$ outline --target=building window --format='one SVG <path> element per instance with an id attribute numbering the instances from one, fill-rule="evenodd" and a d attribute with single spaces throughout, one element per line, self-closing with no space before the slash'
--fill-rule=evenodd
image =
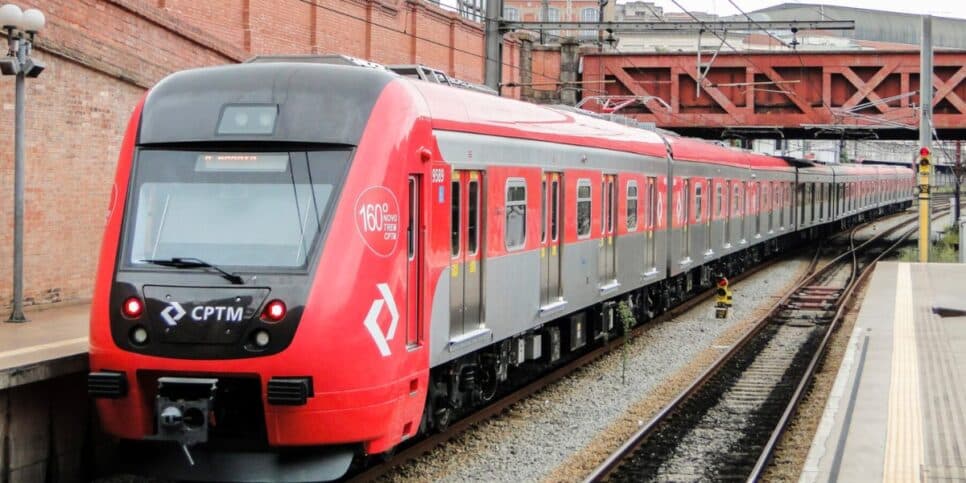
<path id="1" fill-rule="evenodd" d="M 556 8 L 548 7 L 546 11 L 546 22 L 557 22 L 561 21 L 560 10 Z M 550 41 L 558 40 L 561 34 L 560 30 L 549 30 L 548 33 Z"/>
<path id="2" fill-rule="evenodd" d="M 591 227 L 591 185 L 589 180 L 585 179 L 578 180 L 577 191 L 577 230 L 578 238 L 585 238 L 590 235 Z"/>
<path id="3" fill-rule="evenodd" d="M 599 9 L 591 7 L 581 9 L 580 14 L 580 21 L 585 22 L 598 22 L 599 18 Z M 588 39 L 593 39 L 597 38 L 598 32 L 594 30 L 582 30 L 579 35 L 583 38 Z"/>
<path id="4" fill-rule="evenodd" d="M 627 187 L 627 227 L 628 231 L 636 231 L 638 226 L 638 187 L 636 181 L 629 181 Z"/>
<path id="5" fill-rule="evenodd" d="M 520 21 L 520 14 L 518 9 L 513 7 L 504 7 L 503 12 L 503 16 L 504 20 L 509 21 Z"/>
<path id="6" fill-rule="evenodd" d="M 505 243 L 507 250 L 514 250 L 524 247 L 526 236 L 526 188 L 525 181 L 520 179 L 508 180 L 506 191 L 505 216 L 506 226 Z"/>

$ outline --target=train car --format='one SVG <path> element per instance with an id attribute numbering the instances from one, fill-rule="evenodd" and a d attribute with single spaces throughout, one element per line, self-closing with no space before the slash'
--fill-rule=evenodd
<path id="1" fill-rule="evenodd" d="M 800 229 L 817 229 L 830 221 L 832 170 L 819 167 L 797 169 L 783 160 L 623 125 L 566 110 L 547 108 L 399 76 L 382 69 L 265 58 L 261 62 L 178 72 L 154 86 L 132 115 L 121 150 L 91 310 L 89 389 L 106 430 L 121 439 L 149 446 L 134 452 L 141 470 L 177 479 L 314 481 L 341 477 L 356 456 L 383 454 L 412 437 L 441 429 L 519 381 L 555 365 L 619 331 L 615 306 L 622 301 L 642 320 L 669 307 L 723 273 L 734 273 L 797 238 Z"/>

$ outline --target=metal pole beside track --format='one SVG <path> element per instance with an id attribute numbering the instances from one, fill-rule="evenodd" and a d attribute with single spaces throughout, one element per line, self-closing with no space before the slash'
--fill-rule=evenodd
<path id="1" fill-rule="evenodd" d="M 500 20 L 502 16 L 503 4 L 503 0 L 487 0 L 485 14 L 485 85 L 495 90 L 500 94 L 500 84 L 502 75 L 502 33 L 500 29 Z"/>
<path id="2" fill-rule="evenodd" d="M 923 15 L 922 20 L 920 86 L 920 145 L 924 148 L 930 148 L 932 135 L 932 116 L 933 80 L 933 53 L 931 36 L 932 32 L 930 15 Z M 930 182 L 929 170 L 921 171 L 919 175 L 920 190 L 919 195 L 919 234 L 918 247 L 920 263 L 927 263 L 929 259 L 930 237 L 930 194 L 929 190 Z"/>

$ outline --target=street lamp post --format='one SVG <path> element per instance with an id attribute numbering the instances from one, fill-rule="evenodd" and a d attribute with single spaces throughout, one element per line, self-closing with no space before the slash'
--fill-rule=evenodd
<path id="1" fill-rule="evenodd" d="M 26 322 L 23 312 L 23 228 L 24 206 L 24 169 L 25 93 L 25 78 L 36 77 L 44 70 L 44 64 L 30 57 L 34 36 L 43 28 L 45 21 L 43 13 L 35 9 L 21 10 L 17 5 L 7 4 L 0 7 L 0 25 L 6 34 L 9 48 L 7 56 L 0 59 L 0 74 L 15 76 L 15 155 L 14 198 L 14 250 L 13 273 L 13 309 L 7 322 Z"/>

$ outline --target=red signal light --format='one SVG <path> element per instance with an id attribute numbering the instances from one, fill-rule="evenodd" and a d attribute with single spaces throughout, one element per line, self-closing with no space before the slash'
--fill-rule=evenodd
<path id="1" fill-rule="evenodd" d="M 284 318 L 287 312 L 287 309 L 283 301 L 275 299 L 268 303 L 265 307 L 261 315 L 262 319 L 268 322 L 279 322 Z"/>
<path id="2" fill-rule="evenodd" d="M 919 152 L 920 156 L 924 156 L 923 157 L 932 155 L 931 154 L 931 152 L 929 148 L 927 147 L 922 147 Z"/>
<path id="3" fill-rule="evenodd" d="M 729 283 L 727 278 L 721 277 L 723 278 L 719 279 L 718 284 L 719 287 L 727 287 Z"/>
<path id="4" fill-rule="evenodd" d="M 144 308 L 143 303 L 138 297 L 130 297 L 125 300 L 122 306 L 122 312 L 125 317 L 132 319 L 136 319 L 140 317 Z"/>

